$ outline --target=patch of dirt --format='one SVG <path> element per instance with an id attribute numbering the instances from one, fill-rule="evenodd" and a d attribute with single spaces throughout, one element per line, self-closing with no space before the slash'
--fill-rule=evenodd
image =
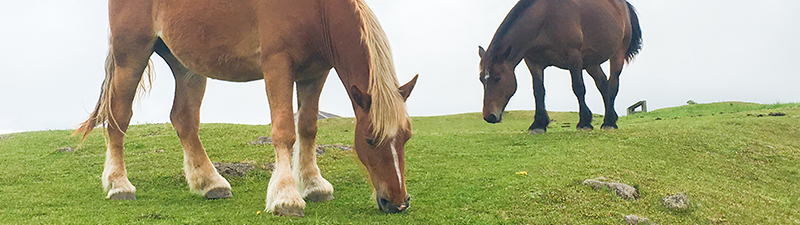
<path id="1" fill-rule="evenodd" d="M 690 207 L 690 201 L 686 193 L 682 192 L 677 195 L 667 196 L 661 199 L 662 206 L 672 211 L 685 211 L 689 209 Z"/>
<path id="2" fill-rule="evenodd" d="M 786 116 L 786 114 L 781 112 L 769 112 L 771 113 L 764 115 L 766 114 L 747 114 L 747 116 L 763 117 L 767 116 L 778 117 Z"/>
<path id="3" fill-rule="evenodd" d="M 330 145 L 325 144 L 321 145 L 317 145 L 316 150 L 315 150 L 318 156 L 322 155 L 327 151 L 331 150 L 335 150 L 348 151 L 353 150 L 353 146 L 348 146 L 341 143 L 336 143 L 338 144 Z M 261 136 L 263 137 L 258 137 L 252 141 L 249 142 L 249 144 L 254 145 L 272 145 L 272 138 L 270 137 L 265 137 Z"/>
<path id="4" fill-rule="evenodd" d="M 786 116 L 786 114 L 781 112 L 777 112 L 777 113 L 772 112 L 768 114 L 769 116 L 778 117 L 782 116 Z"/>
<path id="5" fill-rule="evenodd" d="M 63 153 L 71 153 L 75 151 L 75 149 L 71 147 L 63 147 L 56 150 L 57 151 Z"/>
<path id="6" fill-rule="evenodd" d="M 226 178 L 233 177 L 241 177 L 246 175 L 256 170 L 261 169 L 269 171 L 274 171 L 274 162 L 270 163 L 259 164 L 244 162 L 223 163 L 221 162 L 212 162 L 213 166 L 215 167 L 219 174 Z"/>
<path id="7" fill-rule="evenodd" d="M 158 214 L 152 213 L 150 214 L 141 214 L 141 216 L 135 221 L 150 220 L 161 220 L 170 218 L 169 216 Z"/>
<path id="8" fill-rule="evenodd" d="M 627 184 L 612 182 L 606 182 L 608 179 L 604 177 L 600 177 L 595 179 L 587 179 L 582 183 L 591 187 L 596 190 L 601 189 L 607 188 L 612 191 L 617 195 L 622 198 L 628 200 L 637 200 L 640 196 L 638 190 L 634 187 Z"/>

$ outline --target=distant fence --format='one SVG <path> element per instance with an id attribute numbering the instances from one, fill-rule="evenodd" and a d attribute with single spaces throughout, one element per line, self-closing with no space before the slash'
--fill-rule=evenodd
<path id="1" fill-rule="evenodd" d="M 642 100 L 632 105 L 627 108 L 627 114 L 630 115 L 647 112 L 647 104 L 646 100 Z M 636 110 L 637 108 L 641 108 L 640 112 Z"/>

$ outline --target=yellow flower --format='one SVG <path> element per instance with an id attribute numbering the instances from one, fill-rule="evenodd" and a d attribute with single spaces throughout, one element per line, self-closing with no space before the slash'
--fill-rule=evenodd
<path id="1" fill-rule="evenodd" d="M 263 212 L 261 211 L 259 211 L 255 214 L 259 215 Z"/>
<path id="2" fill-rule="evenodd" d="M 528 175 L 528 172 L 526 171 L 521 171 L 516 173 L 518 175 Z"/>

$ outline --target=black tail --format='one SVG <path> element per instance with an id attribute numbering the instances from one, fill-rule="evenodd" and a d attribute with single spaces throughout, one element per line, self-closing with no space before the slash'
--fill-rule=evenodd
<path id="1" fill-rule="evenodd" d="M 628 6 L 630 19 L 631 23 L 632 31 L 631 41 L 628 49 L 626 55 L 626 61 L 629 61 L 634 58 L 634 56 L 638 54 L 642 47 L 642 34 L 636 10 L 632 4 L 626 1 Z"/>

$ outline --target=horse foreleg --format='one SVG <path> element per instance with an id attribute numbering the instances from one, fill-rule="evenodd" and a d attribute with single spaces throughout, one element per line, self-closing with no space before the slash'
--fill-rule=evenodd
<path id="1" fill-rule="evenodd" d="M 610 71 L 611 76 L 609 77 L 608 84 L 608 95 L 605 100 L 606 102 L 606 113 L 603 125 L 603 129 L 617 129 L 618 127 L 616 123 L 618 119 L 618 115 L 614 109 L 615 101 L 619 91 L 619 78 L 625 62 L 624 54 L 620 54 L 620 56 L 615 56 L 611 61 Z"/>
<path id="2" fill-rule="evenodd" d="M 273 144 L 275 148 L 276 159 L 275 168 L 270 179 L 266 201 L 266 207 L 265 211 L 284 216 L 304 216 L 305 202 L 295 188 L 295 181 L 292 175 L 291 166 L 292 149 L 296 138 L 295 128 L 293 117 L 292 97 L 293 93 L 293 72 L 290 67 L 292 62 L 290 56 L 279 53 L 268 58 L 263 64 L 267 95 L 271 112 Z"/>
<path id="3" fill-rule="evenodd" d="M 525 61 L 532 75 L 532 79 L 535 101 L 536 109 L 533 124 L 529 128 L 529 134 L 543 134 L 545 133 L 550 122 L 550 119 L 545 106 L 545 91 L 543 78 L 544 66 L 539 65 L 532 61 L 526 58 Z"/>
<path id="4" fill-rule="evenodd" d="M 334 198 L 332 194 L 334 190 L 331 184 L 321 176 L 316 160 L 316 148 L 315 141 L 317 130 L 317 125 L 319 106 L 319 99 L 322 88 L 325 82 L 328 71 L 324 71 L 324 74 L 320 77 L 308 82 L 297 82 L 298 105 L 297 128 L 297 142 L 294 146 L 293 167 L 293 173 L 296 183 L 296 187 L 301 196 L 308 201 L 318 202 L 331 200 Z"/>
<path id="5" fill-rule="evenodd" d="M 201 103 L 204 95 L 207 78 L 199 75 L 193 74 L 168 52 L 160 51 L 163 49 L 157 48 L 156 52 L 162 56 L 171 68 L 175 79 L 175 93 L 173 105 L 170 116 L 173 126 L 177 132 L 184 151 L 184 169 L 187 181 L 191 192 L 204 196 L 209 199 L 228 198 L 232 197 L 231 187 L 228 181 L 220 175 L 212 164 L 199 138 L 199 116 Z"/>

